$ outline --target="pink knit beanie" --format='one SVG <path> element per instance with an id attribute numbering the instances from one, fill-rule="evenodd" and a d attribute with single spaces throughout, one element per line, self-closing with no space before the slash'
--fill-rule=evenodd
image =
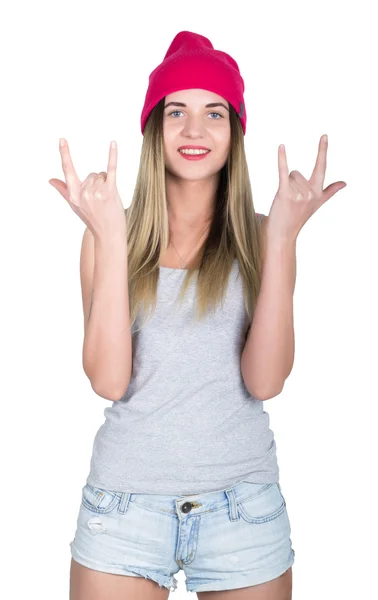
<path id="1" fill-rule="evenodd" d="M 175 36 L 161 64 L 156 67 L 149 76 L 149 83 L 141 116 L 141 130 L 143 135 L 147 119 L 154 106 L 165 96 L 176 91 L 195 88 L 204 89 L 215 93 L 225 98 L 235 109 L 240 119 L 244 134 L 246 133 L 246 112 L 243 95 L 244 91 L 244 82 L 240 74 L 238 63 L 228 54 L 219 50 L 215 50 L 209 39 L 201 35 L 187 31 L 182 31 Z"/>

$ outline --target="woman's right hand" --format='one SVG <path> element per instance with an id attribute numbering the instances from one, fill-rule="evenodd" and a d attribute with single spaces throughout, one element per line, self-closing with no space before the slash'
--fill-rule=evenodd
<path id="1" fill-rule="evenodd" d="M 84 181 L 80 182 L 72 162 L 67 141 L 63 139 L 64 145 L 59 147 L 66 183 L 55 178 L 48 181 L 63 196 L 73 210 L 82 220 L 91 231 L 95 238 L 105 238 L 120 233 L 126 235 L 126 222 L 124 208 L 116 186 L 117 150 L 116 144 L 110 146 L 107 172 L 95 173 L 90 173 Z"/>

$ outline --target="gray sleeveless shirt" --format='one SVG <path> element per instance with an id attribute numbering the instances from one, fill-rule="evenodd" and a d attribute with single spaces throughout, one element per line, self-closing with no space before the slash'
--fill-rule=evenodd
<path id="1" fill-rule="evenodd" d="M 269 415 L 264 410 L 264 403 L 249 394 L 244 384 L 240 367 L 241 356 L 249 323 L 244 305 L 242 281 L 235 259 L 230 277 L 224 303 L 200 322 L 192 321 L 196 280 L 192 280 L 182 305 L 176 308 L 175 301 L 186 272 L 181 269 L 160 267 L 155 313 L 141 330 L 138 317 L 132 329 L 133 370 L 127 391 L 123 398 L 104 410 L 105 421 L 98 430 L 94 440 L 89 474 L 85 482 L 97 487 L 120 492 L 183 495 L 221 490 L 242 480 L 257 483 L 274 483 L 280 481 L 274 436 L 269 427 Z"/>

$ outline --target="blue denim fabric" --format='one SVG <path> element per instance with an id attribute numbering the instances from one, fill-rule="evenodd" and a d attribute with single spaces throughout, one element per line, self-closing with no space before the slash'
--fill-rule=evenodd
<path id="1" fill-rule="evenodd" d="M 187 592 L 237 589 L 267 582 L 278 577 L 293 565 L 295 553 L 290 540 L 291 529 L 285 501 L 279 483 L 260 484 L 241 481 L 228 489 L 185 496 L 128 493 L 106 490 L 86 484 L 82 491 L 82 498 L 74 540 L 70 544 L 72 557 L 83 566 L 104 572 L 152 579 L 161 586 L 175 591 L 178 582 L 174 575 L 183 569 L 186 577 L 185 583 Z"/>

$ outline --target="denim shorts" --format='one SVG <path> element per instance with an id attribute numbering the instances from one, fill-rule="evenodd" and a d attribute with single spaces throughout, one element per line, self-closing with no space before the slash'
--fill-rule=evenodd
<path id="1" fill-rule="evenodd" d="M 89 568 L 109 573 L 140 577 L 153 580 L 160 586 L 175 591 L 178 582 L 174 575 L 183 569 L 186 577 L 185 584 L 188 592 L 236 589 L 260 584 L 277 578 L 292 566 L 295 553 L 291 545 L 291 529 L 285 501 L 279 483 L 259 484 L 242 481 L 224 490 L 181 496 L 110 491 L 87 484 L 82 488 L 82 498 L 74 540 L 70 543 L 71 553 L 75 561 Z"/>

